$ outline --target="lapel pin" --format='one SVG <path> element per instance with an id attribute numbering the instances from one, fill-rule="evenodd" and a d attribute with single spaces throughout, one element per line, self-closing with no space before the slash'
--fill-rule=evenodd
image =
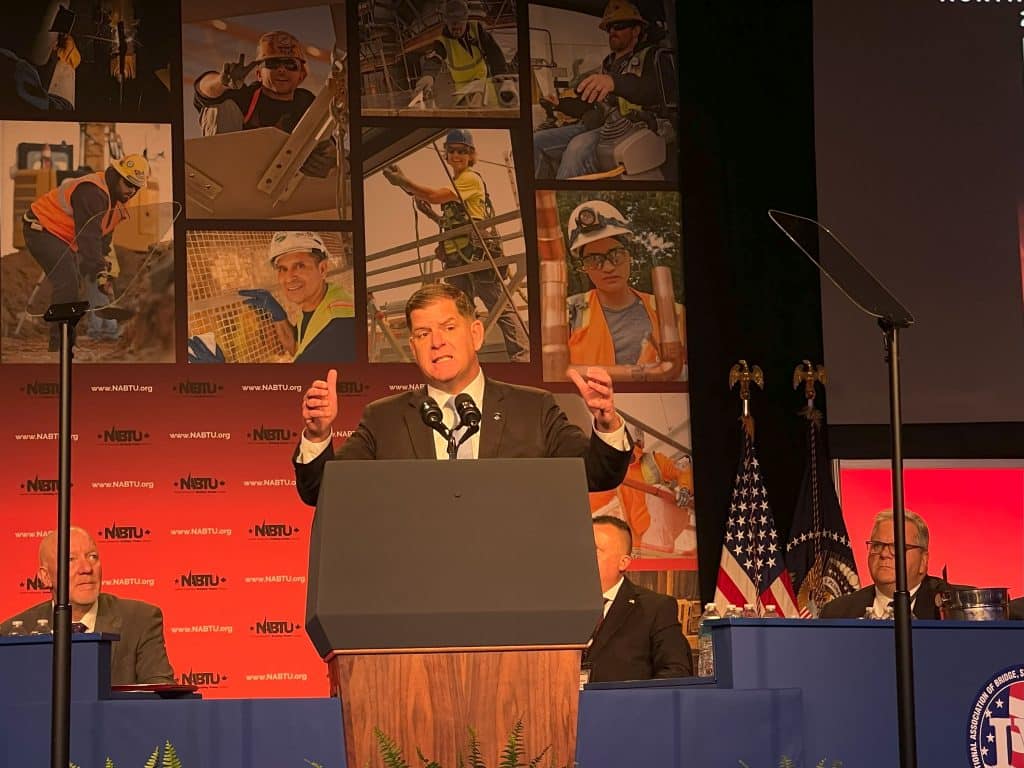
<path id="1" fill-rule="evenodd" d="M 502 420 L 503 416 L 501 412 L 495 412 L 493 415 L 493 420 L 497 422 Z"/>

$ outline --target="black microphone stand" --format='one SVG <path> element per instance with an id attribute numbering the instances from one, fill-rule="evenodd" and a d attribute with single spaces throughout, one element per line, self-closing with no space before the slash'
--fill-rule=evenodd
<path id="1" fill-rule="evenodd" d="M 889 369 L 889 388 L 894 545 L 896 577 L 894 596 L 894 623 L 897 681 L 897 707 L 900 759 L 900 765 L 904 768 L 917 767 L 913 673 L 912 624 L 911 604 L 906 571 L 906 518 L 904 505 L 901 400 L 899 365 L 899 326 L 890 316 L 877 320 L 884 333 L 885 354 Z"/>
<path id="2" fill-rule="evenodd" d="M 883 331 L 885 355 L 889 370 L 889 394 L 893 511 L 895 578 L 894 609 L 895 659 L 897 683 L 897 707 L 900 768 L 917 768 L 917 759 L 913 672 L 912 621 L 906 570 L 906 517 L 904 505 L 901 400 L 899 366 L 899 330 L 913 325 L 914 317 L 853 255 L 833 233 L 812 219 L 776 210 L 769 210 L 769 217 L 815 264 L 856 307 L 876 319 Z"/>
<path id="3" fill-rule="evenodd" d="M 57 545 L 52 664 L 51 734 L 51 768 L 67 768 L 70 760 L 71 614 L 69 595 L 71 450 L 71 420 L 72 342 L 73 330 L 89 307 L 89 302 L 83 301 L 50 305 L 43 316 L 46 321 L 60 324 L 59 371 L 60 383 L 59 412 L 58 517 L 56 531 Z"/>

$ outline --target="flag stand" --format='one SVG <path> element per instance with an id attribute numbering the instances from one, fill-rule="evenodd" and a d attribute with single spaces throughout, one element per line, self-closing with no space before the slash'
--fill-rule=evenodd
<path id="1" fill-rule="evenodd" d="M 769 209 L 768 216 L 813 263 L 862 311 L 875 318 L 882 329 L 885 356 L 889 371 L 889 391 L 895 571 L 894 615 L 898 732 L 900 768 L 917 768 L 916 744 L 911 611 L 906 572 L 906 518 L 904 505 L 901 400 L 899 368 L 899 331 L 912 325 L 913 317 L 826 227 L 809 218 Z"/>

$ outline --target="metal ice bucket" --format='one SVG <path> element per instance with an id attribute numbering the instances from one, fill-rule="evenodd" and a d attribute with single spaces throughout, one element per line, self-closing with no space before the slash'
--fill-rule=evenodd
<path id="1" fill-rule="evenodd" d="M 939 593 L 937 600 L 941 618 L 945 620 L 976 621 L 1007 620 L 1009 617 L 1008 588 L 951 588 Z"/>

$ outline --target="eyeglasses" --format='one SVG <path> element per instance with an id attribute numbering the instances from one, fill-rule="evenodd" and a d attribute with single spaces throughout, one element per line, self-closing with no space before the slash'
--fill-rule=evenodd
<path id="1" fill-rule="evenodd" d="M 880 554 L 886 551 L 891 554 L 895 554 L 895 543 L 875 540 L 867 540 L 866 544 L 870 554 Z M 905 544 L 905 550 L 908 554 L 911 550 L 918 549 L 925 549 L 922 545 L 912 544 Z"/>
<path id="2" fill-rule="evenodd" d="M 446 145 L 446 153 L 452 154 L 471 155 L 473 151 L 473 148 L 468 146 L 464 146 Z"/>
<path id="3" fill-rule="evenodd" d="M 639 23 L 635 21 L 617 21 L 608 23 L 606 28 L 608 32 L 617 31 L 621 31 L 639 26 Z"/>
<path id="4" fill-rule="evenodd" d="M 592 252 L 580 257 L 579 262 L 582 270 L 588 270 L 601 269 L 606 262 L 610 263 L 613 267 L 618 265 L 631 256 L 630 252 L 627 248 L 619 246 L 602 253 L 600 252 Z"/>
<path id="5" fill-rule="evenodd" d="M 277 58 L 270 58 L 263 61 L 262 65 L 268 69 L 275 69 L 279 67 L 283 67 L 289 71 L 298 71 L 301 66 L 300 60 L 293 58 L 279 57 Z"/>

